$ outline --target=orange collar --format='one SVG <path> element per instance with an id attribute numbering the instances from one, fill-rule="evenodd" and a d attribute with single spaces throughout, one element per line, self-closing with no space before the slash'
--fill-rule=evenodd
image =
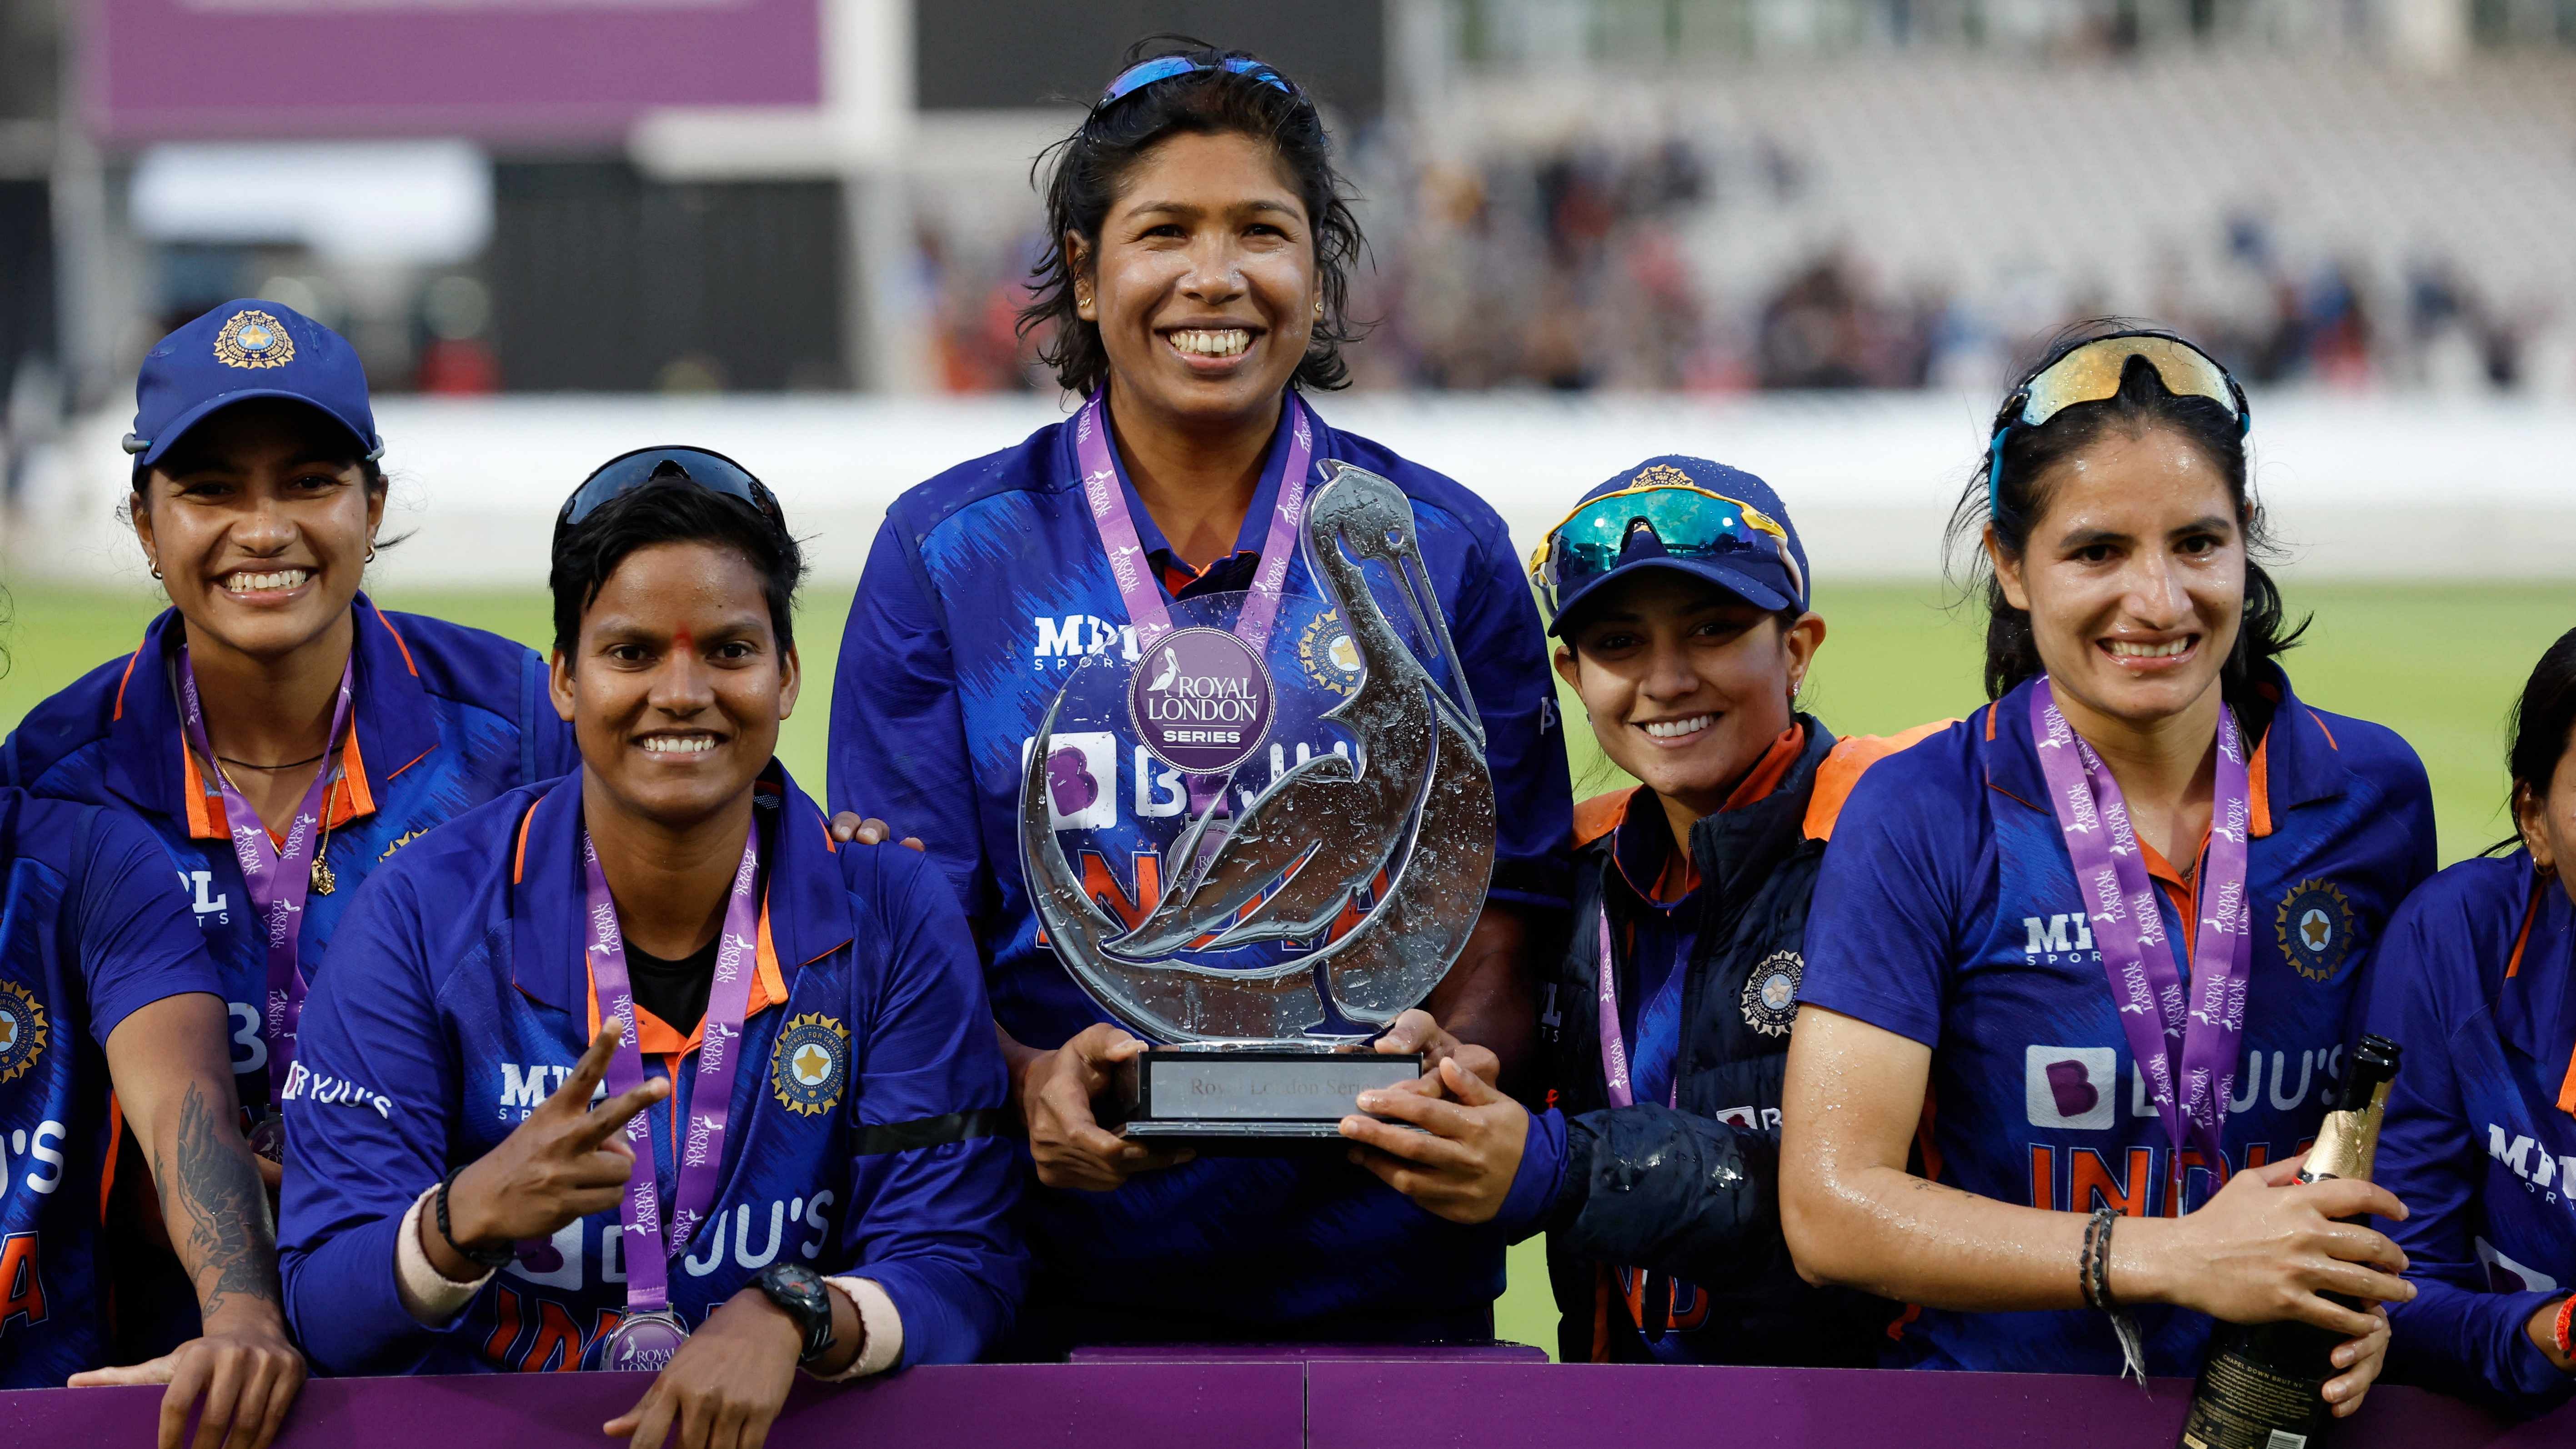
<path id="1" fill-rule="evenodd" d="M 788 998 L 771 937 L 769 913 L 765 897 L 759 917 L 755 972 L 746 1013 L 746 1019 L 771 1006 L 783 1003 Z M 634 1005 L 639 1052 L 676 1058 L 697 1049 L 703 1040 L 704 1020 L 685 1036 L 638 1004 Z M 588 1037 L 595 1037 L 602 1025 L 597 986 L 585 957 L 584 972 L 588 982 Z"/>
<path id="2" fill-rule="evenodd" d="M 183 736 L 180 740 L 189 837 L 193 839 L 229 839 L 230 833 L 220 779 L 208 776 Z M 346 733 L 340 754 L 339 775 L 327 793 L 326 829 L 334 829 L 376 810 L 355 727 Z M 273 830 L 270 836 L 282 847 L 283 843 Z"/>

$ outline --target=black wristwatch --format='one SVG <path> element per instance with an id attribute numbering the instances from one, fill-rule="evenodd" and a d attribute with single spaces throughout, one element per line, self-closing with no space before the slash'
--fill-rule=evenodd
<path id="1" fill-rule="evenodd" d="M 802 1265 L 777 1263 L 766 1268 L 755 1278 L 755 1286 L 797 1324 L 804 1345 L 798 1363 L 811 1364 L 831 1350 L 835 1343 L 830 1291 L 821 1276 Z"/>

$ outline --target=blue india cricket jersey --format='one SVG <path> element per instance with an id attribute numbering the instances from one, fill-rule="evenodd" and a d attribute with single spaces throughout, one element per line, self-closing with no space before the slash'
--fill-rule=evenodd
<path id="1" fill-rule="evenodd" d="M 326 853 L 335 889 L 309 892 L 301 918 L 301 968 L 315 980 L 339 921 L 369 872 L 435 826 L 511 788 L 562 774 L 578 763 L 570 733 L 547 697 L 544 660 L 517 642 L 431 618 L 379 611 L 363 593 L 356 597 L 353 725 L 342 752 L 345 785 L 331 793 Z M 36 707 L 0 747 L 0 783 L 124 811 L 139 817 L 158 836 L 192 902 L 194 916 L 221 971 L 231 1014 L 233 1062 L 243 1103 L 269 1101 L 268 1049 L 262 1028 L 267 972 L 265 942 L 228 836 L 220 783 L 203 771 L 184 745 L 174 669 L 185 626 L 174 609 L 156 618 L 135 653 L 101 666 Z"/>
<path id="2" fill-rule="evenodd" d="M 1021 878 L 1016 819 L 1024 747 L 1081 659 L 1115 649 L 1134 658 L 1134 635 L 1079 483 L 1070 422 L 926 481 L 895 503 L 869 559 L 842 645 L 830 733 L 833 807 L 879 816 L 926 843 L 973 919 L 998 1020 L 1019 1042 L 1051 1049 L 1107 1015 L 1044 944 Z M 1338 1157 L 1327 1161 L 1207 1160 L 1137 1177 L 1118 1193 L 1034 1192 L 1031 1238 L 1050 1283 L 1072 1301 L 1254 1326 L 1360 1311 L 1425 1316 L 1484 1306 L 1500 1289 L 1501 1237 L 1440 1222 Z M 1562 908 L 1572 807 L 1542 632 L 1530 589 L 1498 515 L 1458 483 L 1318 421 L 1318 479 L 1339 459 L 1391 479 L 1410 498 L 1425 565 L 1486 732 L 1500 835 L 1492 894 L 1510 902 Z M 1091 744 L 1059 733 L 1054 743 L 1083 750 L 1082 778 L 1060 781 L 1057 804 L 1102 847 L 1076 863 L 1109 909 L 1139 921 L 1160 888 L 1160 849 L 1138 827 L 1168 824 L 1188 807 L 1179 775 L 1106 735 Z M 1180 599 L 1247 588 L 1271 516 L 1287 449 L 1282 429 L 1244 521 L 1237 552 L 1192 578 L 1121 475 L 1140 540 L 1164 585 Z M 1274 670 L 1305 670 L 1326 688 L 1348 687 L 1350 667 L 1336 657 L 1324 593 L 1301 558 L 1290 567 L 1270 650 Z M 1274 739 L 1236 778 L 1247 791 L 1338 739 Z M 1381 581 L 1380 606 L 1403 628 L 1408 611 Z M 1435 654 L 1416 650 L 1437 679 L 1452 685 Z"/>
<path id="3" fill-rule="evenodd" d="M 2576 1395 L 2576 1380 L 2554 1367 L 2525 1334 L 2530 1317 L 2576 1288 L 2576 1122 L 2569 1112 L 2571 1060 L 2576 1050 L 2576 917 L 2561 879 L 2539 877 L 2527 852 L 2463 861 L 2420 888 L 2391 921 L 2371 987 L 2370 1029 L 2399 1043 L 2404 1053 L 2389 1099 L 2373 1176 L 2409 1209 L 2406 1222 L 2376 1224 L 2406 1251 L 2418 1298 L 2392 1307 L 2391 1376 L 2485 1399 L 2513 1412 L 2538 1413 Z"/>
<path id="4" fill-rule="evenodd" d="M 2048 1209 L 2173 1216 L 2200 1206 L 2229 1172 L 2291 1157 L 2312 1141 L 2359 1009 L 2358 982 L 2392 910 L 2433 868 L 2434 838 L 2427 778 L 2410 748 L 2387 728 L 2306 707 L 2276 672 L 2267 688 L 2271 715 L 2250 765 L 2252 812 L 2248 889 L 2255 941 L 2240 1067 L 2223 1128 L 2224 1165 L 2172 1147 L 2135 1066 L 2029 734 L 2029 681 L 1961 723 L 1873 766 L 1853 792 L 1835 827 L 1808 924 L 1801 1001 L 1865 1021 L 1933 1048 L 1920 1172 L 1985 1197 Z M 2107 1317 L 2087 1311 L 1976 1314 L 1923 1309 L 1898 1324 L 1887 1364 L 2007 1371 L 2116 1373 L 2122 1360 Z M 2182 1309 L 2138 1308 L 2150 1374 L 2196 1373 L 2210 1320 Z M 2149 850 L 2170 941 L 2188 941 L 2194 906 L 2182 877 Z"/>
<path id="5" fill-rule="evenodd" d="M 121 815 L 0 788 L 0 1030 L 0 1389 L 59 1387 L 70 1374 L 103 1365 L 107 1352 L 100 1216 L 109 1141 L 110 1083 L 103 1044 L 128 1014 L 167 997 L 189 993 L 220 994 L 220 983 L 161 850 L 142 828 Z"/>
<path id="6" fill-rule="evenodd" d="M 569 1076 L 599 1021 L 586 963 L 579 776 L 507 793 L 400 855 L 359 894 L 337 963 L 309 999 L 284 1105 L 290 1142 L 280 1238 L 290 1317 L 306 1350 L 330 1373 L 573 1371 L 626 1312 L 625 1236 L 615 1207 L 566 1225 L 544 1249 L 505 1268 L 449 1324 L 424 1328 L 396 1295 L 396 1232 L 414 1201 L 452 1169 L 490 1151 Z M 669 1272 L 671 1305 L 692 1327 L 774 1261 L 874 1279 L 888 1292 L 904 1323 L 903 1365 L 970 1361 L 1003 1330 L 1021 1294 L 1025 1260 L 1007 1224 L 1020 1172 L 999 1128 L 1007 1085 L 972 944 L 945 883 L 921 857 L 899 847 L 833 846 L 820 810 L 773 763 L 758 805 L 764 875 L 755 983 L 742 1032 L 719 1187 L 706 1223 Z M 677 1185 L 672 1122 L 687 1120 L 698 1041 L 642 1014 L 637 1023 L 647 1071 L 674 1079 L 675 1096 L 649 1109 L 655 1175 L 666 1204 Z"/>

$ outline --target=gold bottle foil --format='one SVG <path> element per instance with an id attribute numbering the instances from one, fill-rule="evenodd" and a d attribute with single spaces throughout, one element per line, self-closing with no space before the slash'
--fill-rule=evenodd
<path id="1" fill-rule="evenodd" d="M 2335 1178 L 2368 1182 L 2373 1176 L 2376 1147 L 2392 1082 L 2383 1080 L 2377 1084 L 2370 1101 L 2360 1107 L 2327 1113 L 2301 1174 L 2303 1180 Z"/>

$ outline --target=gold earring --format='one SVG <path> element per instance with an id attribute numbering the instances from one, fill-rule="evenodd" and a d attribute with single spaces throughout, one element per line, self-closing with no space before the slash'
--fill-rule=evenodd
<path id="1" fill-rule="evenodd" d="M 1325 305 L 1323 300 L 1318 297 L 1314 307 L 1314 315 L 1317 320 L 1321 320 L 1325 314 Z"/>
<path id="2" fill-rule="evenodd" d="M 158 581 L 162 580 L 164 576 L 162 571 L 156 564 L 149 569 L 150 575 L 154 580 Z"/>

